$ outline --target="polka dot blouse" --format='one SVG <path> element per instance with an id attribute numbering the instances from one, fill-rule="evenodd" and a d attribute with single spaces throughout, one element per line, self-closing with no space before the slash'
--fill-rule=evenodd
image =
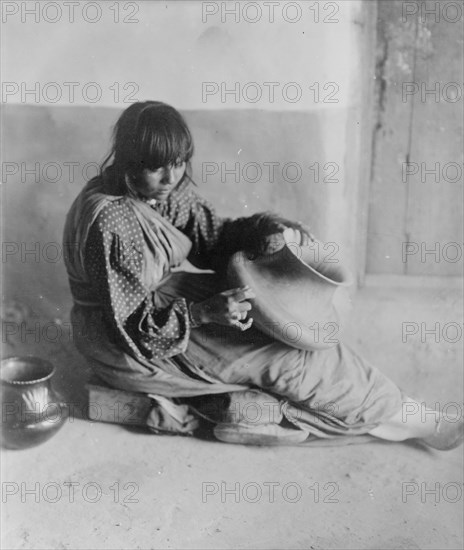
<path id="1" fill-rule="evenodd" d="M 187 304 L 185 298 L 177 298 L 165 309 L 155 308 L 153 292 L 146 288 L 142 276 L 144 242 L 143 232 L 132 209 L 123 198 L 112 202 L 105 206 L 90 229 L 85 251 L 85 268 L 91 283 L 91 292 L 101 304 L 106 325 L 113 340 L 148 358 L 170 357 L 185 351 L 190 333 L 190 324 Z M 223 244 L 225 229 L 236 222 L 219 218 L 208 202 L 197 195 L 186 181 L 163 202 L 147 201 L 149 205 L 191 239 L 192 247 L 189 259 L 197 267 L 214 269 L 218 260 L 225 249 Z"/>

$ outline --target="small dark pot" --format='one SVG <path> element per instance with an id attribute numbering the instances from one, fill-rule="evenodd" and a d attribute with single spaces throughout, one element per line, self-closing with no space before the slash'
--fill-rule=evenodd
<path id="1" fill-rule="evenodd" d="M 15 449 L 29 448 L 40 444 L 51 438 L 62 426 L 68 417 L 69 409 L 58 393 L 54 391 L 51 385 L 51 380 L 56 371 L 51 363 L 38 357 L 25 356 L 23 357 L 12 357 L 1 360 L 2 414 L 2 438 L 4 447 Z"/>

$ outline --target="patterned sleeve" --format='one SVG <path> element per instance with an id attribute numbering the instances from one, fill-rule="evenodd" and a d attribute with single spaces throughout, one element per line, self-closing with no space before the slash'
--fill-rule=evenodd
<path id="1" fill-rule="evenodd" d="M 163 309 L 154 308 L 154 294 L 144 286 L 141 276 L 143 261 L 143 235 L 134 216 L 121 204 L 114 203 L 105 207 L 90 230 L 85 251 L 85 266 L 95 292 L 102 304 L 106 326 L 113 340 L 134 352 L 141 354 L 148 359 L 170 357 L 186 350 L 190 332 L 190 323 L 187 305 L 184 298 L 175 299 L 169 306 Z"/>

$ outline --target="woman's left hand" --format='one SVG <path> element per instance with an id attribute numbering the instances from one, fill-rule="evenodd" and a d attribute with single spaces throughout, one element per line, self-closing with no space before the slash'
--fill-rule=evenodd
<path id="1" fill-rule="evenodd" d="M 288 244 L 295 244 L 299 246 L 308 246 L 310 242 L 314 241 L 314 237 L 309 233 L 309 229 L 305 228 L 295 228 L 287 227 L 283 232 L 284 241 Z"/>
<path id="2" fill-rule="evenodd" d="M 301 246 L 305 246 L 315 239 L 311 234 L 309 228 L 301 222 L 294 222 L 281 217 L 273 213 L 262 213 L 254 215 L 249 219 L 252 220 L 251 233 L 248 237 L 246 251 L 251 259 L 252 258 L 268 253 L 274 252 L 283 246 L 284 242 L 295 242 Z"/>
<path id="3" fill-rule="evenodd" d="M 310 242 L 314 242 L 315 239 L 313 235 L 311 234 L 309 226 L 301 222 L 295 222 L 285 221 L 284 237 L 287 239 L 292 237 L 293 241 L 302 246 L 307 246 Z"/>

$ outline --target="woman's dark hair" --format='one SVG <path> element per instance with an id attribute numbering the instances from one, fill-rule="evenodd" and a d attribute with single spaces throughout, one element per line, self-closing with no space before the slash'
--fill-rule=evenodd
<path id="1" fill-rule="evenodd" d="M 155 101 L 136 102 L 124 111 L 116 123 L 113 133 L 113 144 L 110 152 L 102 164 L 102 174 L 111 160 L 117 181 L 122 182 L 127 175 L 131 180 L 137 178 L 145 168 L 151 171 L 181 162 L 187 162 L 186 176 L 190 178 L 190 162 L 194 151 L 193 140 L 189 129 L 182 115 L 174 108 L 164 103 Z"/>

